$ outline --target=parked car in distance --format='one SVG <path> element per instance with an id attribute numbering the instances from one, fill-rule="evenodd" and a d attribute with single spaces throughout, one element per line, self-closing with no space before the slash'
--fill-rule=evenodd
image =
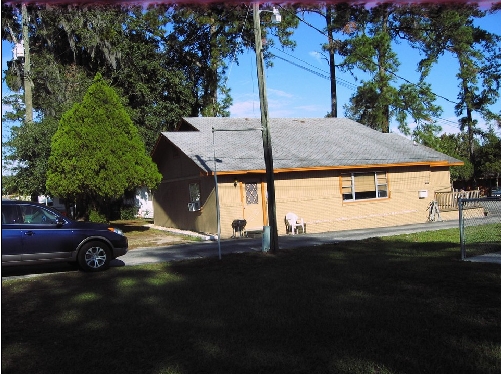
<path id="1" fill-rule="evenodd" d="M 2 217 L 2 229 L 1 244 L 2 266 L 37 264 L 51 262 L 68 262 L 77 263 L 82 270 L 93 272 L 107 269 L 111 260 L 128 253 L 128 240 L 122 231 L 104 224 L 76 221 L 64 216 L 58 211 L 40 204 L 26 201 L 2 201 L 1 213 Z"/>
<path id="2" fill-rule="evenodd" d="M 501 196 L 501 189 L 492 189 L 491 192 L 491 197 L 496 197 L 500 198 Z"/>

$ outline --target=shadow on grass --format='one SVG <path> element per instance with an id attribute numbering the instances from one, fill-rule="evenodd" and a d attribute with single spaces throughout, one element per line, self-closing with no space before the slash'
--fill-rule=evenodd
<path id="1" fill-rule="evenodd" d="M 113 268 L 106 272 L 95 274 L 76 272 L 2 283 L 2 373 L 48 373 L 61 372 L 84 373 L 450 373 L 498 373 L 501 369 L 501 274 L 499 265 L 458 262 L 456 244 L 445 241 L 429 243 L 382 239 L 371 239 L 280 252 L 276 255 L 252 253 L 224 256 L 222 262 L 216 258 L 132 267 Z"/>
<path id="2" fill-rule="evenodd" d="M 2 278 L 30 275 L 45 274 L 49 274 L 61 272 L 65 272 L 78 271 L 78 267 L 76 263 L 56 262 L 58 263 L 52 263 L 32 265 L 26 265 L 14 266 L 2 267 Z"/>

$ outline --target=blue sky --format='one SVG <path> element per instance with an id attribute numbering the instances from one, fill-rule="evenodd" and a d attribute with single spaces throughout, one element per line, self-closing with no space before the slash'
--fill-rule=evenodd
<path id="1" fill-rule="evenodd" d="M 266 69 L 266 79 L 269 113 L 269 117 L 324 117 L 330 110 L 330 82 L 322 77 L 302 69 L 280 59 L 274 58 L 274 67 Z M 239 65 L 230 64 L 228 84 L 234 101 L 230 111 L 232 117 L 260 117 L 260 113 L 255 53 L 250 52 L 239 58 Z M 327 76 L 329 72 L 327 61 L 322 56 L 321 45 L 326 42 L 326 37 L 304 23 L 301 23 L 293 38 L 298 42 L 294 51 L 286 50 L 287 54 L 281 53 L 279 45 L 270 51 L 274 54 Z M 458 81 L 456 77 L 459 64 L 449 55 L 444 55 L 439 62 L 432 70 L 427 82 L 431 84 L 434 93 L 451 101 L 456 101 L 458 90 Z M 416 71 L 418 61 L 422 58 L 419 53 L 403 43 L 394 46 L 401 64 L 397 75 L 417 84 L 419 75 Z M 351 84 L 345 85 L 337 84 L 338 116 L 345 116 L 343 107 L 355 92 L 356 79 L 368 79 L 361 71 L 343 72 L 337 70 L 336 77 Z M 444 133 L 458 133 L 457 118 L 454 113 L 454 104 L 438 97 L 436 102 L 444 109 L 439 121 Z M 481 20 L 477 25 L 491 32 L 500 34 L 501 11 Z M 317 28 L 321 29 L 325 26 L 320 17 L 313 15 L 306 15 L 306 20 Z M 501 113 L 501 101 L 492 108 Z M 398 132 L 397 125 L 393 124 L 390 131 Z M 342 60 L 337 56 L 336 64 Z M 409 123 L 412 128 L 412 121 L 409 117 Z M 396 83 L 403 84 L 403 80 Z"/>
<path id="2" fill-rule="evenodd" d="M 280 59 L 274 58 L 274 67 L 266 69 L 267 94 L 270 117 L 324 117 L 330 109 L 330 85 L 329 80 L 304 70 Z M 231 89 L 233 101 L 230 111 L 232 117 L 260 117 L 260 112 L 257 79 L 256 59 L 253 51 L 250 51 L 239 57 L 239 64 L 230 63 L 228 70 L 228 85 Z M 297 43 L 297 47 L 292 51 L 281 52 L 278 45 L 270 51 L 283 58 L 328 76 L 328 63 L 322 56 L 321 45 L 326 41 L 324 36 L 314 29 L 301 22 L 293 37 Z M 428 79 L 435 94 L 455 102 L 458 93 L 457 62 L 446 54 L 433 69 Z M 417 82 L 419 76 L 416 70 L 416 65 L 420 58 L 419 53 L 403 43 L 395 46 L 401 65 L 397 74 L 412 82 Z M 337 86 L 338 102 L 338 116 L 344 116 L 343 106 L 355 92 L 356 79 L 368 79 L 359 71 L 353 71 L 353 77 L 350 73 L 338 71 L 337 78 L 350 84 Z M 440 98 L 436 102 L 443 107 L 443 113 L 439 122 L 444 132 L 451 133 L 458 132 L 457 120 L 452 103 Z M 478 21 L 478 25 L 491 32 L 500 33 L 501 12 Z M 12 59 L 12 47 L 9 43 L 2 41 L 2 71 L 6 69 L 7 60 Z M 324 25 L 320 17 L 307 13 L 304 18 L 317 28 L 322 29 Z M 2 96 L 8 94 L 2 76 Z M 491 108 L 501 113 L 501 101 Z M 2 121 L 2 139 L 8 133 Z M 399 132 L 394 123 L 390 131 Z M 336 64 L 342 60 L 337 56 Z M 2 105 L 2 114 L 5 109 Z M 408 123 L 412 126 L 410 118 Z"/>

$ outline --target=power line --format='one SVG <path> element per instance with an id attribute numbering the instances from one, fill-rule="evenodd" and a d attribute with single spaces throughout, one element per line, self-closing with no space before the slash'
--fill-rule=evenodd
<path id="1" fill-rule="evenodd" d="M 282 7 L 281 8 L 285 11 L 294 16 L 306 25 L 311 28 L 317 31 L 323 35 L 328 39 L 328 35 L 323 31 L 314 26 L 296 14 Z M 418 88 L 423 88 L 418 84 L 414 83 L 405 78 L 400 76 L 394 72 L 389 70 L 386 71 L 391 74 L 397 78 L 417 87 Z M 433 95 L 446 101 L 457 105 L 458 103 L 451 100 L 443 96 L 437 94 L 433 92 L 431 92 Z M 370 62 L 373 63 L 373 61 L 363 56 L 358 55 L 358 57 L 366 62 Z M 337 83 L 337 78 L 336 81 Z"/>
<path id="2" fill-rule="evenodd" d="M 324 71 L 282 50 L 272 47 L 287 55 L 296 59 L 307 65 L 308 65 L 320 71 L 320 72 L 305 67 L 274 54 L 271 55 L 291 64 L 304 70 L 312 73 L 327 80 L 331 80 L 330 73 Z M 295 12 L 292 12 L 280 6 L 281 9 L 297 18 L 301 22 L 328 38 L 327 34 L 302 18 L 298 16 Z M 349 89 L 356 90 L 357 86 L 352 83 L 337 77 L 335 79 L 336 83 Z M 440 118 L 432 117 L 437 123 L 441 122 L 443 124 L 449 126 L 453 125 L 455 127 L 460 128 L 459 123 L 449 120 Z M 395 77 L 404 81 L 420 89 L 423 88 L 418 84 L 414 83 L 392 71 L 386 71 Z M 451 100 L 441 95 L 436 94 L 432 91 L 431 93 L 436 97 L 444 100 L 450 103 L 457 105 L 458 103 Z M 366 56 L 357 56 L 364 61 L 373 63 L 373 61 L 365 57 Z"/>
<path id="3" fill-rule="evenodd" d="M 297 57 L 281 49 L 275 48 L 277 47 L 272 46 L 271 48 L 275 49 L 299 61 L 300 61 L 305 64 L 310 66 L 315 69 L 319 70 L 325 73 L 327 73 L 326 72 L 319 68 Z"/>
<path id="4" fill-rule="evenodd" d="M 329 79 L 331 78 L 321 73 L 308 68 L 291 61 L 284 58 L 276 55 L 272 53 L 270 53 L 271 55 L 272 56 L 280 59 L 289 63 L 306 71 L 310 72 L 327 80 L 331 80 Z"/>
<path id="5" fill-rule="evenodd" d="M 305 64 L 310 66 L 315 69 L 320 70 L 317 71 L 299 64 L 277 55 L 270 52 L 271 56 L 282 60 L 299 68 L 304 70 L 330 81 L 329 73 L 319 68 L 312 65 L 301 59 L 294 56 L 274 47 L 273 48 L 300 61 Z M 457 122 L 446 119 L 435 117 L 431 117 L 437 124 L 445 126 L 452 126 L 459 128 L 459 123 Z M 336 83 L 342 86 L 352 90 L 356 90 L 357 86 L 354 84 L 340 78 L 336 77 L 335 79 Z"/>
<path id="6" fill-rule="evenodd" d="M 327 72 L 306 62 L 305 61 L 276 48 L 273 48 L 281 52 L 290 56 L 320 71 L 315 71 L 312 69 L 299 64 L 277 55 L 270 52 L 271 56 L 275 57 L 293 65 L 311 73 L 330 81 L 330 74 Z M 356 90 L 356 85 L 340 78 L 336 77 L 335 79 L 337 84 L 338 84 L 352 90 Z"/>

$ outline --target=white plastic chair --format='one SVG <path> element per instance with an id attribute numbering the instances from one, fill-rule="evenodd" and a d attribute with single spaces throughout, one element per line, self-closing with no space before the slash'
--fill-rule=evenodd
<path id="1" fill-rule="evenodd" d="M 287 232 L 291 232 L 293 236 L 297 230 L 297 228 L 300 227 L 302 228 L 302 232 L 305 233 L 305 229 L 304 222 L 303 218 L 299 218 L 296 214 L 290 212 L 286 214 L 285 218 L 286 228 Z"/>

